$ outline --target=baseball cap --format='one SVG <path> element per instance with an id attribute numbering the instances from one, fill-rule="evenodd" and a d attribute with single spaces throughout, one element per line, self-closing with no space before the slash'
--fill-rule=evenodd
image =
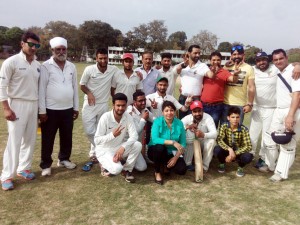
<path id="1" fill-rule="evenodd" d="M 286 144 L 290 142 L 292 138 L 292 136 L 296 133 L 292 132 L 287 132 L 287 131 L 282 133 L 280 132 L 276 132 L 276 131 L 271 133 L 271 136 L 274 142 L 278 144 Z"/>
<path id="2" fill-rule="evenodd" d="M 168 82 L 168 79 L 166 77 L 162 77 L 160 75 L 157 79 L 157 83 L 161 81 L 165 81 Z"/>
<path id="3" fill-rule="evenodd" d="M 269 59 L 268 55 L 266 54 L 268 53 L 261 51 L 263 52 L 258 52 L 256 55 L 255 60 L 262 58 L 266 58 Z"/>
<path id="4" fill-rule="evenodd" d="M 201 102 L 196 100 L 195 102 L 194 100 L 190 106 L 190 109 L 193 110 L 196 108 L 200 108 L 203 109 L 203 106 Z"/>
<path id="5" fill-rule="evenodd" d="M 124 53 L 123 56 L 123 60 L 128 58 L 132 60 L 134 60 L 134 58 L 132 54 L 130 53 Z"/>

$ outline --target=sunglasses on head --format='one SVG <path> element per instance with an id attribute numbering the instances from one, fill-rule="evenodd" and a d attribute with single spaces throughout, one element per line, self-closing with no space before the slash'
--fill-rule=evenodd
<path id="1" fill-rule="evenodd" d="M 233 46 L 231 50 L 233 51 L 231 52 L 237 51 L 235 50 L 239 51 L 243 51 L 244 50 L 243 47 L 244 46 L 238 45 L 234 46 Z"/>
<path id="2" fill-rule="evenodd" d="M 32 48 L 34 45 L 36 49 L 40 48 L 40 44 L 36 44 L 31 42 L 24 42 L 27 43 L 30 48 Z"/>

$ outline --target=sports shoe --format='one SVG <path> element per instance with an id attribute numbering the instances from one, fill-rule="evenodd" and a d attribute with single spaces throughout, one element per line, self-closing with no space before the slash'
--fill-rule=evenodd
<path id="1" fill-rule="evenodd" d="M 5 191 L 9 190 L 13 190 L 14 189 L 14 185 L 13 184 L 12 179 L 8 179 L 2 182 L 2 189 Z"/>
<path id="2" fill-rule="evenodd" d="M 195 171 L 195 166 L 193 165 L 189 165 L 186 167 L 188 171 Z"/>
<path id="3" fill-rule="evenodd" d="M 260 172 L 266 173 L 270 172 L 269 168 L 266 164 L 262 166 L 258 169 Z"/>
<path id="4" fill-rule="evenodd" d="M 264 161 L 264 159 L 263 161 L 260 157 L 254 167 L 258 169 L 263 166 L 266 165 Z"/>
<path id="5" fill-rule="evenodd" d="M 272 177 L 268 178 L 271 180 L 269 181 L 275 182 L 279 182 L 283 180 L 283 179 L 280 175 L 275 173 Z"/>
<path id="6" fill-rule="evenodd" d="M 219 164 L 218 168 L 218 172 L 221 173 L 225 173 L 225 164 Z"/>
<path id="7" fill-rule="evenodd" d="M 126 171 L 125 180 L 126 181 L 130 183 L 134 183 L 135 181 L 135 179 L 133 175 L 132 176 L 132 172 Z"/>
<path id="8" fill-rule="evenodd" d="M 72 169 L 76 168 L 76 164 L 68 160 L 59 161 L 61 160 L 59 160 L 57 164 L 58 167 L 64 167 L 68 169 Z"/>
<path id="9" fill-rule="evenodd" d="M 43 169 L 42 168 L 41 176 L 50 176 L 51 174 L 51 167 Z"/>
<path id="10" fill-rule="evenodd" d="M 238 168 L 236 172 L 236 176 L 241 177 L 243 177 L 245 175 L 244 171 L 242 167 L 238 167 Z"/>
<path id="11" fill-rule="evenodd" d="M 21 177 L 22 177 L 27 180 L 31 180 L 35 179 L 35 174 L 29 170 L 24 170 L 20 172 L 17 174 L 17 175 Z"/>

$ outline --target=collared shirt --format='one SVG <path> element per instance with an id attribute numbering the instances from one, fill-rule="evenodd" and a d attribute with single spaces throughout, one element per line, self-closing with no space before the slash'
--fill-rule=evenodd
<path id="1" fill-rule="evenodd" d="M 203 132 L 204 134 L 204 138 L 202 139 L 216 139 L 217 137 L 217 132 L 215 124 L 213 119 L 209 114 L 205 113 L 203 113 L 203 117 L 201 121 L 198 124 L 197 129 Z M 194 123 L 194 118 L 192 114 L 190 114 L 181 119 L 185 128 L 189 125 L 190 125 Z M 188 129 L 186 132 L 186 137 L 188 140 L 192 140 L 195 138 L 195 134 Z"/>
<path id="2" fill-rule="evenodd" d="M 146 104 L 148 108 L 149 106 L 152 113 L 155 118 L 162 116 L 162 105 L 164 101 L 171 101 L 175 106 L 177 110 L 178 110 L 184 106 L 180 104 L 177 99 L 176 100 L 173 96 L 166 94 L 164 97 L 159 95 L 157 92 L 154 93 L 146 96 L 147 100 Z M 151 103 L 150 99 L 153 101 L 154 98 L 157 103 L 157 109 L 155 109 L 151 107 Z"/>
<path id="3" fill-rule="evenodd" d="M 168 80 L 168 88 L 166 92 L 168 94 L 174 96 L 174 92 L 177 78 L 178 76 L 177 72 L 176 67 L 170 67 L 170 69 L 169 70 L 165 72 L 162 67 L 159 71 L 162 77 L 166 77 Z"/>
<path id="4" fill-rule="evenodd" d="M 125 111 L 119 123 L 115 119 L 113 110 L 110 111 L 105 113 L 101 117 L 98 124 L 94 139 L 97 149 L 108 148 L 114 149 L 121 146 L 125 148 L 125 150 L 132 146 L 138 139 L 138 136 L 132 117 Z M 114 138 L 113 131 L 120 126 L 125 129 L 122 130 L 120 135 Z M 130 137 L 126 140 L 128 141 L 124 141 L 127 135 Z"/>
<path id="5" fill-rule="evenodd" d="M 163 117 L 156 118 L 153 123 L 151 131 L 151 139 L 148 145 L 150 146 L 153 145 L 159 144 L 164 145 L 165 140 L 173 140 L 177 142 L 183 146 L 185 149 L 186 145 L 186 136 L 184 127 L 182 122 L 178 118 L 174 118 L 170 129 L 167 124 L 164 117 L 162 116 Z M 177 149 L 172 145 L 166 145 L 168 152 L 168 154 L 172 154 L 172 151 L 177 151 Z"/>
<path id="6" fill-rule="evenodd" d="M 103 73 L 98 69 L 97 64 L 95 64 L 86 67 L 83 73 L 80 81 L 80 85 L 85 85 L 94 96 L 95 98 L 96 104 L 105 103 L 107 103 L 109 100 L 112 82 L 113 77 L 118 73 L 119 69 L 115 66 L 108 65 L 107 70 Z M 87 100 L 87 95 L 85 94 L 83 99 Z"/>
<path id="7" fill-rule="evenodd" d="M 58 66 L 52 57 L 41 65 L 41 74 L 39 82 L 39 114 L 46 114 L 46 108 L 54 110 L 63 110 L 67 109 L 72 108 L 77 111 L 79 110 L 78 88 L 77 79 L 77 73 L 76 68 L 74 64 L 66 60 L 63 70 Z"/>
<path id="8" fill-rule="evenodd" d="M 120 70 L 113 78 L 112 83 L 112 87 L 115 88 L 116 88 L 115 93 L 123 93 L 127 96 L 128 102 L 127 100 L 127 105 L 129 105 L 133 103 L 133 93 L 137 91 L 138 89 L 142 90 L 143 86 L 139 76 L 138 76 L 136 72 L 133 72 L 129 79 L 123 70 L 122 71 Z"/>
<path id="9" fill-rule="evenodd" d="M 21 50 L 20 53 L 10 57 L 3 62 L 0 72 L 0 101 L 4 101 L 9 99 L 19 99 L 33 101 L 38 101 L 38 81 L 40 74 L 40 63 L 35 59 L 30 63 L 26 60 L 26 56 Z"/>
<path id="10" fill-rule="evenodd" d="M 182 69 L 180 76 L 181 80 L 181 85 L 182 95 L 189 96 L 187 95 L 199 96 L 201 95 L 203 83 L 203 79 L 205 75 L 209 70 L 208 66 L 204 63 L 203 63 L 199 61 L 192 67 L 188 66 L 186 68 Z"/>
<path id="11" fill-rule="evenodd" d="M 148 73 L 145 70 L 143 66 L 135 69 L 135 71 L 138 71 L 142 73 L 143 77 L 143 82 L 142 80 L 143 86 L 143 92 L 144 92 L 146 96 L 155 92 L 156 92 L 156 85 L 157 79 L 160 75 L 161 76 L 158 70 L 154 68 L 151 68 Z"/>
<path id="12" fill-rule="evenodd" d="M 227 123 L 222 124 L 220 128 L 219 129 L 219 134 L 217 138 L 217 143 L 222 149 L 226 150 L 230 147 L 234 149 L 236 155 L 242 154 L 243 153 L 250 152 L 252 148 L 252 145 L 250 139 L 248 128 L 242 125 L 239 125 L 237 129 L 233 131 L 230 127 L 230 122 L 225 122 Z"/>

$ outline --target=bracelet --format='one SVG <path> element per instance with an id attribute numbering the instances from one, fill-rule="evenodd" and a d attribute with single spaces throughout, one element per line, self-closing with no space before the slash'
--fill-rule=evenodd
<path id="1" fill-rule="evenodd" d="M 247 106 L 251 107 L 252 109 L 253 105 L 254 104 L 247 103 L 249 104 L 244 105 L 244 107 Z"/>

